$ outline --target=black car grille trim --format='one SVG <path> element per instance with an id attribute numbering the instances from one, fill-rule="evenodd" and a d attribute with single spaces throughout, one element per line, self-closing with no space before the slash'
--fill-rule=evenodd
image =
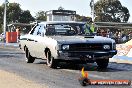
<path id="1" fill-rule="evenodd" d="M 102 43 L 104 44 L 98 43 L 86 44 L 82 43 L 84 44 L 70 44 L 69 51 L 97 51 L 95 50 L 102 51 L 107 51 L 112 50 L 112 44 Z M 103 49 L 103 45 L 110 45 L 110 49 L 109 50 L 105 50 Z"/>

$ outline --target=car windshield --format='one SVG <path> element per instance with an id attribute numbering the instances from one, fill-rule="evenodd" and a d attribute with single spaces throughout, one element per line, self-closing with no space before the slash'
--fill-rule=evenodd
<path id="1" fill-rule="evenodd" d="M 87 34 L 85 32 L 86 27 L 85 29 L 85 24 L 83 23 L 58 23 L 54 24 L 47 24 L 46 27 L 46 35 L 63 35 L 68 36 L 81 35 L 91 35 L 91 34 L 90 30 Z"/>

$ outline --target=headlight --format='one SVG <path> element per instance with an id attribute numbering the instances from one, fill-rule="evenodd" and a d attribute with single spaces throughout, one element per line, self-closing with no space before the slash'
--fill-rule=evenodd
<path id="1" fill-rule="evenodd" d="M 61 44 L 57 44 L 55 48 L 57 50 L 61 50 Z"/>
<path id="2" fill-rule="evenodd" d="M 106 49 L 110 49 L 110 45 L 104 45 L 103 47 L 106 51 Z"/>
<path id="3" fill-rule="evenodd" d="M 62 48 L 64 50 L 69 50 L 69 45 L 63 45 Z"/>

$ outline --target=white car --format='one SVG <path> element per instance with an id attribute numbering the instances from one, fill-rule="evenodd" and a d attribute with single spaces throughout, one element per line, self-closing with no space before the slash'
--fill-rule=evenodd
<path id="1" fill-rule="evenodd" d="M 85 23 L 81 22 L 41 22 L 32 28 L 32 29 L 27 35 L 21 36 L 20 37 L 20 48 L 24 50 L 26 55 L 26 59 L 27 63 L 33 63 L 35 59 L 39 58 L 43 59 L 47 59 L 47 65 L 52 68 L 56 68 L 58 66 L 59 62 L 64 61 L 66 62 L 71 61 L 82 63 L 92 62 L 93 64 L 95 61 L 100 68 L 105 68 L 107 67 L 109 62 L 109 58 L 110 58 L 117 53 L 116 49 L 116 45 L 114 40 L 113 39 L 99 36 L 94 36 L 89 33 L 90 34 L 85 34 L 84 31 L 84 27 Z"/>

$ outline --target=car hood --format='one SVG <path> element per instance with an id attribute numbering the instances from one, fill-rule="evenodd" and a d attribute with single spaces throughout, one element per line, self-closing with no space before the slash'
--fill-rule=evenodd
<path id="1" fill-rule="evenodd" d="M 114 40 L 110 38 L 99 36 L 50 36 L 51 38 L 55 40 L 59 43 L 60 43 L 64 44 L 63 43 L 67 44 L 72 43 L 110 43 L 114 42 Z"/>

